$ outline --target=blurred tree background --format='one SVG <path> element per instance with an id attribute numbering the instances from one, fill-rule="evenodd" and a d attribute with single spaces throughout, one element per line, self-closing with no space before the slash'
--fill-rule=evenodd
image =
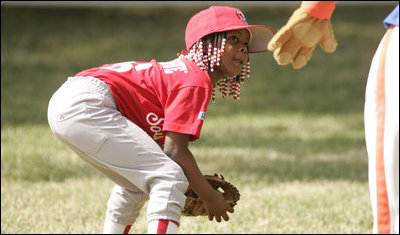
<path id="1" fill-rule="evenodd" d="M 174 59 L 177 53 L 185 49 L 184 36 L 186 24 L 192 15 L 208 6 L 201 5 L 163 6 L 101 7 L 37 7 L 5 6 L 1 3 L 1 126 L 28 123 L 47 123 L 46 113 L 48 101 L 53 93 L 67 78 L 83 70 L 108 63 L 128 61 L 148 61 L 154 58 L 160 62 Z M 218 93 L 216 103 L 209 106 L 208 116 L 232 113 L 300 112 L 309 113 L 362 113 L 365 87 L 371 59 L 385 30 L 382 24 L 383 19 L 393 8 L 396 2 L 379 5 L 360 3 L 356 5 L 338 4 L 332 18 L 332 26 L 339 46 L 334 54 L 326 54 L 318 46 L 307 66 L 300 70 L 295 70 L 290 66 L 277 66 L 270 52 L 251 55 L 251 77 L 243 84 L 241 99 L 235 103 L 232 99 L 222 100 Z M 282 6 L 260 5 L 256 6 L 242 2 L 237 7 L 243 10 L 250 24 L 259 24 L 268 26 L 276 31 L 284 25 L 298 4 L 286 4 Z"/>

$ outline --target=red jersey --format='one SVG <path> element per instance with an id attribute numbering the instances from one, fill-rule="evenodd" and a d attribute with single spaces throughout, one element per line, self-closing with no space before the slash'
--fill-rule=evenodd
<path id="1" fill-rule="evenodd" d="M 212 91 L 211 79 L 206 71 L 202 71 L 197 65 L 188 60 L 178 58 L 168 62 L 156 62 L 154 59 L 149 62 L 137 62 L 133 61 L 114 64 L 107 64 L 100 67 L 89 69 L 78 73 L 74 76 L 79 77 L 91 76 L 103 81 L 108 84 L 115 99 L 120 113 L 140 127 L 157 142 L 163 144 L 165 139 L 165 131 L 171 131 L 191 135 L 191 142 L 199 139 L 201 129 Z"/>

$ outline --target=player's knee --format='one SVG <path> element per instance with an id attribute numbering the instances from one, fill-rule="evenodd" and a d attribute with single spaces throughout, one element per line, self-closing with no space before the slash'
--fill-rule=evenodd
<path id="1" fill-rule="evenodd" d="M 125 225 L 133 223 L 139 215 L 140 211 L 144 204 L 147 197 L 143 192 L 133 192 L 126 189 L 117 185 L 113 189 L 110 197 L 107 203 L 107 210 L 106 214 L 111 220 L 119 223 Z"/>

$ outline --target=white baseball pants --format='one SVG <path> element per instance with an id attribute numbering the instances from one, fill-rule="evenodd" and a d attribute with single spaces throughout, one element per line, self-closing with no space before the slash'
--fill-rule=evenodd
<path id="1" fill-rule="evenodd" d="M 179 223 L 186 197 L 183 193 L 187 190 L 188 182 L 181 167 L 164 153 L 157 143 L 140 128 L 121 114 L 118 110 L 110 90 L 106 83 L 92 77 L 78 78 L 71 77 L 56 91 L 49 102 L 48 113 L 48 121 L 51 129 L 58 138 L 65 143 L 83 159 L 92 165 L 116 184 L 107 203 L 106 217 L 116 223 L 123 225 L 129 225 L 135 222 L 144 203 L 149 199 L 147 214 L 148 223 L 154 220 L 172 220 Z"/>
<path id="2" fill-rule="evenodd" d="M 367 84 L 366 91 L 364 115 L 366 144 L 369 160 L 369 180 L 370 196 L 374 220 L 373 227 L 373 233 L 399 234 L 399 28 L 391 26 L 388 30 L 380 43 L 372 61 Z"/>

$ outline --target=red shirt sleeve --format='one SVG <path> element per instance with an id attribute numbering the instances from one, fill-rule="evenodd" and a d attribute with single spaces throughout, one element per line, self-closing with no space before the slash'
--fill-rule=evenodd
<path id="1" fill-rule="evenodd" d="M 211 90 L 200 87 L 186 87 L 181 89 L 170 92 L 166 103 L 165 112 L 165 116 L 163 128 L 163 131 L 171 131 L 191 135 L 190 141 L 194 141 L 200 138 L 200 133 L 204 120 L 205 114 L 207 109 L 211 94 Z"/>
<path id="2" fill-rule="evenodd" d="M 330 19 L 331 16 L 335 8 L 336 1 L 303 1 L 301 5 L 301 8 L 307 12 L 310 15 L 316 18 L 323 19 Z"/>

